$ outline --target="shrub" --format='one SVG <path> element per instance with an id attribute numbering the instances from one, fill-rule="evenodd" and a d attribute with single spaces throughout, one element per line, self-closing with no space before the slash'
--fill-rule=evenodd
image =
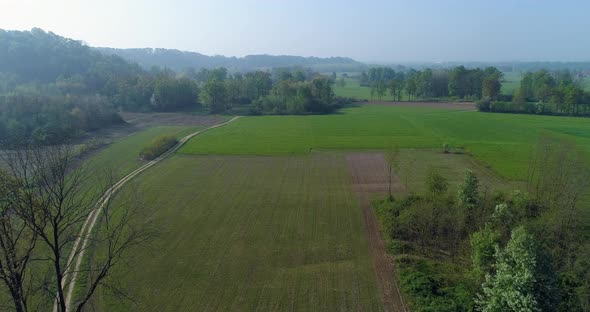
<path id="1" fill-rule="evenodd" d="M 155 139 L 147 145 L 142 148 L 139 155 L 141 159 L 146 160 L 152 160 L 163 154 L 179 142 L 174 136 L 164 135 L 165 136 L 160 136 Z"/>
<path id="2" fill-rule="evenodd" d="M 489 98 L 485 98 L 487 99 L 483 99 L 476 102 L 476 106 L 479 111 L 487 112 L 490 111 L 491 101 Z"/>

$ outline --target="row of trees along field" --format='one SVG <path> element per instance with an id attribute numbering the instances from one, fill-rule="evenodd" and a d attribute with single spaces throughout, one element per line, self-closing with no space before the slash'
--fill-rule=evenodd
<path id="1" fill-rule="evenodd" d="M 368 72 L 362 72 L 360 78 L 360 84 L 371 88 L 371 97 L 380 100 L 389 92 L 395 101 L 400 101 L 404 93 L 411 100 L 418 98 L 444 98 L 451 97 L 474 100 L 488 97 L 496 99 L 500 93 L 502 75 L 501 71 L 494 67 L 468 69 L 463 66 L 459 66 L 448 70 L 436 70 L 428 69 L 420 70 L 396 71 L 392 68 L 384 67 L 371 68 Z"/>
<path id="2" fill-rule="evenodd" d="M 283 69 L 270 72 L 261 71 L 229 75 L 225 68 L 196 71 L 190 68 L 178 74 L 168 69 L 153 68 L 146 70 L 117 56 L 103 54 L 79 42 L 37 29 L 29 31 L 0 31 L 0 141 L 18 143 L 25 138 L 33 138 L 36 142 L 55 144 L 78 136 L 83 133 L 122 122 L 117 111 L 158 111 L 197 110 L 203 104 L 209 113 L 220 113 L 236 107 L 247 106 L 250 113 L 322 113 L 331 111 L 338 104 L 332 92 L 332 81 L 308 70 Z"/>
<path id="3" fill-rule="evenodd" d="M 493 98 L 484 100 L 478 103 L 478 107 L 481 111 L 522 113 L 535 114 L 556 114 L 577 116 L 590 114 L 590 92 L 585 92 L 580 79 L 575 79 L 569 70 L 562 70 L 551 72 L 544 70 L 540 70 L 535 72 L 528 72 L 524 74 L 521 80 L 520 85 L 515 91 L 511 101 L 494 101 Z"/>
<path id="4" fill-rule="evenodd" d="M 414 311 L 590 311 L 590 244 L 588 240 L 588 229 L 580 218 L 580 200 L 587 190 L 590 176 L 586 160 L 573 143 L 549 137 L 540 140 L 537 150 L 531 158 L 526 191 L 500 192 L 484 187 L 474 172 L 467 171 L 463 182 L 456 192 L 451 192 L 447 179 L 435 170 L 431 170 L 425 182 L 427 192 L 423 194 L 413 194 L 397 199 L 392 198 L 374 203 L 391 248 L 397 256 L 402 289 Z"/>

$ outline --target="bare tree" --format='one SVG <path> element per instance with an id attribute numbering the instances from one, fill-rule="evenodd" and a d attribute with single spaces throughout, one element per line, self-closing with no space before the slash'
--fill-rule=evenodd
<path id="1" fill-rule="evenodd" d="M 114 266 L 118 264 L 128 249 L 147 240 L 148 236 L 142 227 L 133 226 L 133 200 L 112 206 L 113 194 L 116 190 L 113 186 L 113 178 L 109 179 L 104 188 L 96 188 L 100 181 L 89 179 L 96 178 L 96 172 L 91 171 L 77 160 L 75 150 L 70 146 L 60 146 L 36 146 L 19 149 L 7 154 L 6 161 L 10 169 L 11 179 L 23 186 L 16 192 L 11 212 L 37 240 L 43 246 L 37 251 L 44 254 L 35 255 L 49 262 L 51 269 L 50 278 L 45 288 L 55 300 L 54 311 L 64 312 L 72 310 L 81 311 Z M 85 250 L 100 249 L 99 256 L 81 270 L 80 264 Z M 70 305 L 73 295 L 74 284 L 77 278 L 83 278 L 85 286 L 79 289 L 74 305 Z M 44 272 L 35 272 L 39 275 L 37 280 L 43 280 Z"/>
<path id="2" fill-rule="evenodd" d="M 104 195 L 101 209 L 97 213 L 93 235 L 88 235 L 87 246 L 82 246 L 82 252 L 87 250 L 93 254 L 85 268 L 81 268 L 75 271 L 81 273 L 86 283 L 86 287 L 73 306 L 75 311 L 82 311 L 84 307 L 89 301 L 99 286 L 106 286 L 120 296 L 126 296 L 126 292 L 115 285 L 107 283 L 107 278 L 112 268 L 119 264 L 124 258 L 131 247 L 150 244 L 155 237 L 156 231 L 145 222 L 137 222 L 135 217 L 142 206 L 141 201 L 137 193 L 133 192 L 128 196 L 114 200 L 113 188 L 110 188 Z M 74 287 L 70 283 L 66 301 L 69 307 Z M 82 260 L 81 256 L 78 261 Z"/>
<path id="3" fill-rule="evenodd" d="M 573 141 L 554 137 L 546 136 L 540 138 L 536 148 L 531 155 L 528 176 L 527 187 L 538 208 L 528 214 L 538 214 L 542 212 L 538 209 L 549 210 L 552 214 L 552 227 L 546 227 L 545 231 L 551 231 L 557 245 L 563 254 L 555 258 L 564 260 L 572 247 L 572 242 L 576 239 L 574 230 L 578 220 L 577 215 L 578 209 L 577 205 L 582 195 L 586 192 L 590 182 L 590 170 L 586 159 Z"/>
<path id="4" fill-rule="evenodd" d="M 386 159 L 388 166 L 388 197 L 391 202 L 393 199 L 392 187 L 393 181 L 393 174 L 394 168 L 398 173 L 400 170 L 399 149 L 397 146 L 393 146 L 386 151 Z"/>
<path id="5" fill-rule="evenodd" d="M 34 248 L 36 244 L 37 237 L 35 233 L 29 230 L 25 223 L 14 214 L 15 208 L 15 196 L 21 187 L 18 182 L 13 179 L 4 172 L 0 170 L 0 279 L 6 287 L 12 300 L 15 311 L 19 312 L 28 311 L 28 297 L 32 290 L 29 286 L 28 281 L 28 265 L 31 259 Z"/>

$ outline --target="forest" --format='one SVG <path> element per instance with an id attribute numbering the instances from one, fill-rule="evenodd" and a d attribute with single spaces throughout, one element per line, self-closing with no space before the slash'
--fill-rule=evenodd
<path id="1" fill-rule="evenodd" d="M 114 55 L 106 55 L 79 42 L 37 29 L 29 31 L 0 31 L 0 140 L 9 145 L 28 139 L 45 144 L 56 144 L 74 138 L 83 133 L 122 122 L 117 111 L 154 111 L 203 110 L 208 113 L 223 113 L 244 106 L 242 110 L 247 114 L 274 114 L 327 113 L 337 107 L 341 101 L 335 98 L 332 89 L 333 80 L 311 71 L 293 67 L 270 71 L 259 71 L 229 74 L 227 68 L 201 69 L 198 73 L 193 67 L 177 73 L 167 68 L 152 67 L 148 70 Z"/>

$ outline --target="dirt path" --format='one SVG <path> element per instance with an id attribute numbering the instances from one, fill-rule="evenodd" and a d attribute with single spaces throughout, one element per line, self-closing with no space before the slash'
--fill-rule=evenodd
<path id="1" fill-rule="evenodd" d="M 409 311 L 403 301 L 397 281 L 397 273 L 392 258 L 387 251 L 385 242 L 382 237 L 374 210 L 371 206 L 370 199 L 371 195 L 377 195 L 386 196 L 388 192 L 389 184 L 388 166 L 382 153 L 372 152 L 347 154 L 347 159 L 351 173 L 353 182 L 353 189 L 357 194 L 365 222 L 370 255 L 373 261 L 374 270 L 379 288 L 382 294 L 382 299 L 385 311 L 400 312 L 405 312 Z M 392 186 L 394 190 L 402 188 L 400 180 L 397 176 L 392 176 Z"/>
<path id="2" fill-rule="evenodd" d="M 67 263 L 67 268 L 64 275 L 63 283 L 63 287 L 67 287 L 65 301 L 69 311 L 71 308 L 71 303 L 79 270 L 85 253 L 90 236 L 103 207 L 117 191 L 129 181 L 144 171 L 158 163 L 176 151 L 189 140 L 193 137 L 209 130 L 226 125 L 241 117 L 237 116 L 227 121 L 214 125 L 188 135 L 183 138 L 172 148 L 157 158 L 143 165 L 120 180 L 105 192 L 105 193 L 100 199 L 95 208 L 89 215 L 85 221 L 80 231 L 79 235 L 75 241 Z M 53 311 L 56 312 L 58 307 L 57 298 L 54 304 Z"/>

